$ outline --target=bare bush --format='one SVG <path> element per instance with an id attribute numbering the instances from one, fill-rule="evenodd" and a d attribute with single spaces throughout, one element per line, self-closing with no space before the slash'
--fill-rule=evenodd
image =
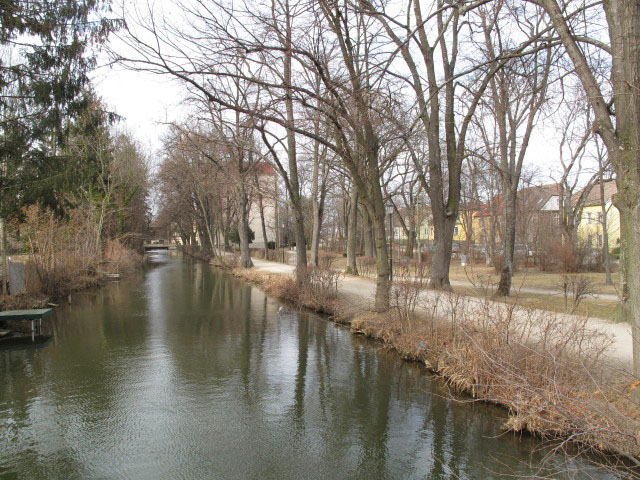
<path id="1" fill-rule="evenodd" d="M 334 255 L 323 252 L 322 251 L 319 255 L 318 260 L 319 267 L 325 269 L 331 269 L 333 266 L 334 261 L 336 260 L 336 256 Z"/>
<path id="2" fill-rule="evenodd" d="M 564 274 L 561 279 L 560 283 L 558 285 L 563 295 L 565 312 L 575 313 L 584 298 L 595 295 L 595 288 L 591 279 L 583 275 L 570 275 Z"/>
<path id="3" fill-rule="evenodd" d="M 108 239 L 105 243 L 103 264 L 101 273 L 125 274 L 130 272 L 138 265 L 142 262 L 142 256 L 136 252 L 126 247 L 119 240 Z"/>
<path id="4" fill-rule="evenodd" d="M 422 279 L 428 277 L 430 265 L 426 262 L 405 261 L 399 262 L 393 264 L 394 272 L 394 278 L 403 279 Z"/>
<path id="5" fill-rule="evenodd" d="M 296 283 L 298 287 L 298 302 L 307 307 L 320 311 L 331 313 L 334 311 L 335 304 L 338 294 L 338 289 L 343 273 L 339 271 L 330 268 L 316 267 L 310 267 L 302 268 L 298 267 L 296 271 Z"/>
<path id="6" fill-rule="evenodd" d="M 359 275 L 367 277 L 371 277 L 375 273 L 376 265 L 376 261 L 374 257 L 356 257 L 356 265 Z"/>
<path id="7" fill-rule="evenodd" d="M 573 243 L 563 242 L 558 236 L 552 236 L 545 241 L 542 249 L 538 254 L 536 258 L 537 263 L 542 271 L 557 271 L 565 273 L 574 273 L 591 270 L 596 271 L 602 271 L 602 262 L 592 256 L 592 250 L 586 242 L 580 241 Z"/>
<path id="8" fill-rule="evenodd" d="M 100 222 L 97 222 L 94 209 L 88 201 L 69 211 L 68 216 L 64 218 L 58 217 L 51 211 L 34 205 L 24 210 L 24 220 L 20 227 L 25 251 L 29 252 L 41 285 L 41 291 L 46 295 L 59 296 L 98 283 L 104 274 L 128 272 L 140 263 L 142 257 L 121 244 L 118 240 L 110 239 L 104 240 Z"/>
<path id="9" fill-rule="evenodd" d="M 420 281 L 403 280 L 398 282 L 393 282 L 390 293 L 390 304 L 392 309 L 396 314 L 398 319 L 403 322 L 408 322 L 413 318 L 417 305 L 418 307 L 421 292 L 424 290 L 424 284 Z"/>
<path id="10" fill-rule="evenodd" d="M 640 413 L 625 388 L 633 379 L 625 373 L 606 368 L 605 354 L 611 343 L 611 339 L 589 327 L 586 318 L 571 317 L 535 310 L 524 310 L 512 305 L 493 302 L 488 299 L 470 301 L 461 296 L 444 293 L 425 299 L 422 310 L 414 308 L 415 288 L 407 284 L 396 286 L 396 305 L 407 307 L 385 315 L 375 314 L 359 315 L 352 322 L 352 329 L 379 339 L 397 349 L 404 358 L 421 361 L 443 377 L 455 391 L 468 393 L 475 399 L 503 405 L 509 409 L 510 417 L 505 427 L 515 431 L 529 431 L 543 436 L 552 449 L 565 449 L 570 446 L 586 453 L 612 453 L 615 466 L 619 467 L 616 458 L 632 459 L 640 453 L 640 443 L 636 434 L 640 429 Z"/>

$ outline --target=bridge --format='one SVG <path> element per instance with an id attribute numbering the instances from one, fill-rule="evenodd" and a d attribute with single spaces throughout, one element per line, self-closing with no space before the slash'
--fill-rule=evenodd
<path id="1" fill-rule="evenodd" d="M 175 245 L 168 240 L 164 239 L 154 239 L 143 243 L 143 247 L 144 251 L 157 250 L 164 250 L 175 249 Z"/>

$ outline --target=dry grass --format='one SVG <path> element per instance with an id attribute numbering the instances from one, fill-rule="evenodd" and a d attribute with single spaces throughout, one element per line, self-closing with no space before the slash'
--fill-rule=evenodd
<path id="1" fill-rule="evenodd" d="M 516 305 L 523 308 L 545 310 L 550 312 L 565 313 L 564 296 L 560 293 L 554 295 L 546 294 L 538 294 L 514 291 L 510 297 L 497 297 L 493 298 L 494 301 L 511 305 Z M 617 312 L 618 302 L 611 301 L 606 299 L 587 297 L 582 300 L 573 313 L 577 315 L 600 318 L 609 320 L 615 319 Z M 456 293 L 470 297 L 481 298 L 491 295 L 491 291 L 487 291 L 480 286 L 476 287 L 455 287 Z"/>
<path id="2" fill-rule="evenodd" d="M 527 269 L 521 269 L 514 274 L 513 281 L 514 286 L 525 288 L 533 288 L 547 290 L 558 290 L 558 284 L 562 281 L 563 273 L 542 272 L 536 268 L 529 268 Z M 482 265 L 469 265 L 465 267 L 461 267 L 458 260 L 453 260 L 450 272 L 450 279 L 462 282 L 469 282 L 469 278 L 480 277 L 484 278 L 497 285 L 500 277 L 495 272 L 493 267 Z M 592 283 L 596 292 L 617 295 L 617 286 L 605 285 L 605 273 L 588 273 L 580 274 L 589 279 Z M 617 279 L 617 273 L 613 273 L 613 278 L 615 282 Z"/>
<path id="3" fill-rule="evenodd" d="M 387 314 L 361 313 L 351 321 L 352 331 L 378 339 L 396 350 L 406 359 L 423 362 L 446 381 L 456 392 L 469 394 L 474 402 L 479 400 L 502 405 L 509 410 L 510 416 L 505 428 L 516 431 L 528 431 L 541 436 L 556 450 L 578 446 L 581 452 L 614 454 L 608 466 L 625 467 L 617 461 L 624 459 L 632 464 L 640 453 L 640 410 L 630 397 L 629 385 L 634 386 L 633 378 L 603 366 L 603 353 L 610 341 L 606 337 L 587 328 L 585 318 L 572 320 L 531 310 L 522 315 L 514 315 L 514 308 L 500 308 L 490 301 L 482 302 L 480 306 L 469 308 L 462 296 L 444 294 L 430 298 L 418 314 L 398 315 L 393 309 Z M 437 310 L 450 312 L 445 316 L 434 314 Z M 634 476 L 639 472 L 633 469 L 628 472 Z"/>
<path id="4" fill-rule="evenodd" d="M 332 315 L 338 312 L 338 293 L 342 272 L 328 268 L 318 267 L 308 267 L 303 270 L 298 270 L 295 277 L 279 274 L 266 274 L 250 269 L 233 269 L 233 275 L 262 286 L 267 293 L 302 307 L 310 308 L 315 311 Z"/>

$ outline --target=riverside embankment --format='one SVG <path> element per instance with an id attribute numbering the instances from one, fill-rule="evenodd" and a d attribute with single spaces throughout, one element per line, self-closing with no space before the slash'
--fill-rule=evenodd
<path id="1" fill-rule="evenodd" d="M 452 294 L 438 293 L 401 284 L 392 289 L 392 309 L 384 315 L 372 312 L 375 284 L 367 279 L 345 276 L 340 282 L 336 301 L 328 306 L 338 321 L 348 323 L 353 331 L 378 339 L 399 352 L 404 358 L 423 362 L 456 390 L 468 393 L 474 398 L 502 405 L 508 409 L 510 418 L 505 427 L 515 430 L 527 430 L 547 438 L 555 438 L 560 444 L 568 439 L 586 450 L 616 452 L 634 463 L 638 453 L 638 408 L 630 397 L 637 385 L 627 371 L 630 366 L 628 330 L 625 325 L 607 324 L 601 321 L 535 310 L 522 309 L 486 299 L 467 298 Z M 267 292 L 304 304 L 309 295 L 296 290 L 292 266 L 254 259 L 254 269 L 236 270 L 235 274 L 264 286 Z M 414 307 L 410 312 L 407 308 L 407 298 L 413 297 Z"/>
<path id="2" fill-rule="evenodd" d="M 578 320 L 585 320 L 587 328 L 591 331 L 601 333 L 610 340 L 604 354 L 613 367 L 631 371 L 633 358 L 631 328 L 629 324 L 621 322 L 617 323 L 598 318 L 582 317 L 566 314 L 557 314 L 558 318 L 566 321 L 568 325 L 572 325 Z M 346 305 L 351 305 L 356 309 L 372 312 L 375 292 L 375 281 L 371 278 L 348 275 L 344 275 L 340 282 L 339 298 Z M 259 273 L 293 275 L 296 268 L 292 265 L 252 258 L 254 265 L 253 270 Z M 446 299 L 438 303 L 437 313 L 442 316 L 449 316 L 451 312 L 451 304 L 448 300 L 448 294 L 441 294 L 424 288 L 420 293 L 423 304 L 432 302 L 438 297 Z M 488 300 L 471 297 L 464 297 L 465 308 L 472 310 L 485 306 Z M 491 307 L 505 315 L 512 308 L 508 305 L 498 302 L 491 302 Z M 523 315 L 530 310 L 523 308 L 516 308 L 516 311 Z M 549 312 L 538 310 L 539 315 L 549 315 Z"/>

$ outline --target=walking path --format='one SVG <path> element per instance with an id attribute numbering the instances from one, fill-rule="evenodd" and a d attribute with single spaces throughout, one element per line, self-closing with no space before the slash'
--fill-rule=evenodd
<path id="1" fill-rule="evenodd" d="M 594 331 L 606 334 L 611 340 L 611 344 L 606 352 L 607 357 L 618 367 L 621 363 L 623 368 L 631 370 L 632 364 L 632 351 L 631 328 L 629 324 L 611 322 L 603 319 L 592 318 L 588 320 L 588 327 Z M 345 275 L 341 282 L 339 295 L 351 305 L 369 310 L 373 309 L 375 290 L 375 281 L 370 278 Z M 293 275 L 295 266 L 275 262 L 252 258 L 255 270 L 261 272 Z M 481 308 L 488 300 L 472 297 L 464 297 L 465 309 Z M 449 315 L 452 302 L 443 301 L 438 303 L 438 313 L 442 315 Z M 425 300 L 434 299 L 443 293 L 430 290 L 425 290 L 422 295 Z M 491 307 L 496 309 L 496 312 L 509 307 L 505 303 L 489 301 Z M 522 289 L 521 291 L 531 290 L 541 294 L 556 295 L 560 292 L 534 289 Z M 562 318 L 566 318 L 568 323 L 578 317 L 566 314 L 557 314 Z M 456 286 L 464 285 L 464 282 L 451 282 Z M 520 315 L 526 315 L 526 309 L 520 309 Z M 606 298 L 605 294 L 600 298 Z"/>

